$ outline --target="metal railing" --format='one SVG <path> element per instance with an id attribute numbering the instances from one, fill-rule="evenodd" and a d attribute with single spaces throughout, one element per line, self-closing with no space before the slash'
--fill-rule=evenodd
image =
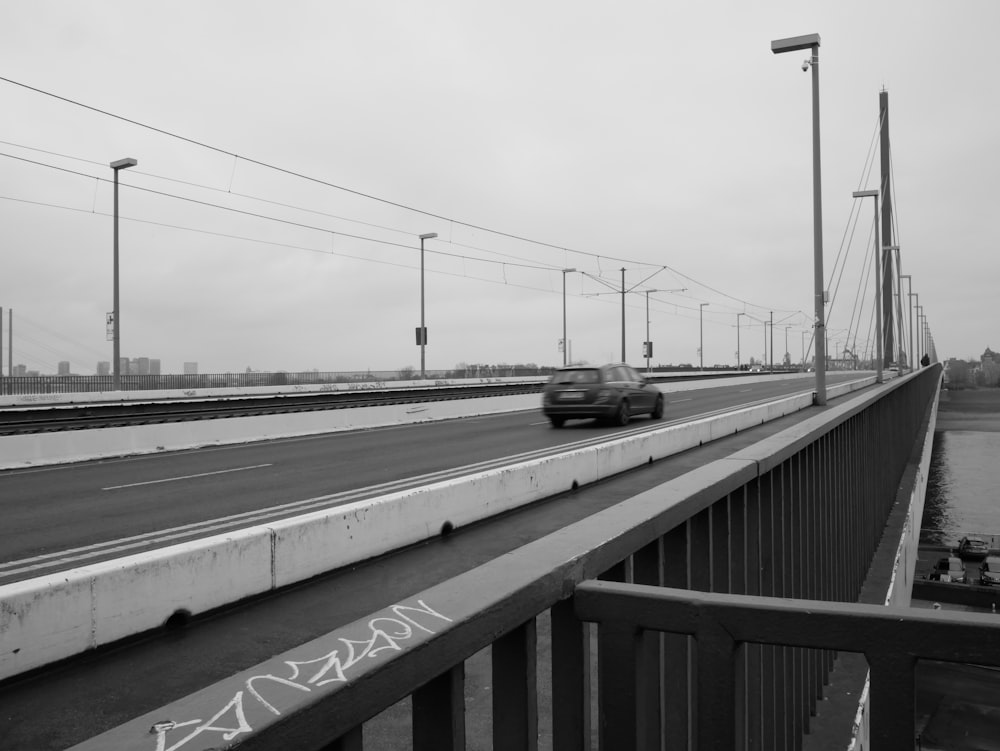
<path id="1" fill-rule="evenodd" d="M 818 601 L 840 605 L 814 606 L 822 616 L 867 619 L 888 639 L 881 611 L 856 606 L 865 589 L 887 589 L 893 562 L 873 564 L 902 483 L 913 479 L 914 446 L 923 447 L 940 381 L 939 365 L 816 410 L 794 426 L 723 459 L 714 461 L 365 618 L 83 744 L 78 749 L 153 748 L 189 751 L 202 748 L 364 750 L 366 722 L 408 696 L 412 706 L 412 747 L 417 751 L 466 748 L 465 663 L 491 646 L 493 704 L 491 726 L 494 750 L 538 748 L 538 715 L 551 717 L 553 751 L 592 748 L 595 734 L 602 749 L 661 748 L 662 739 L 671 739 L 671 748 L 799 749 L 834 665 L 835 649 L 865 651 L 873 641 L 849 639 L 849 628 L 837 638 L 787 638 L 793 616 L 801 619 Z M 543 698 L 538 689 L 539 617 L 549 616 L 551 694 Z M 658 587 L 658 600 L 647 592 L 582 583 L 595 579 Z M 591 625 L 585 619 L 599 619 L 596 686 L 592 685 Z M 746 630 L 724 633 L 733 618 L 755 613 Z M 946 615 L 915 619 L 933 629 L 952 624 Z M 630 597 L 628 609 L 601 602 L 605 594 Z M 897 664 L 890 654 L 878 667 L 876 679 Z M 663 597 L 682 604 L 667 616 Z M 695 592 L 747 596 L 706 599 Z M 722 678 L 706 678 L 713 667 Z"/>
<path id="2" fill-rule="evenodd" d="M 762 687 L 753 683 L 763 674 L 757 664 L 790 649 L 808 657 L 818 649 L 863 653 L 870 670 L 870 740 L 874 749 L 914 749 L 917 665 L 920 659 L 1000 667 L 1000 625 L 991 613 L 949 612 L 858 604 L 847 606 L 827 602 L 703 593 L 630 584 L 593 581 L 581 583 L 575 590 L 576 615 L 584 620 L 600 624 L 601 648 L 623 658 L 606 662 L 600 680 L 605 695 L 601 709 L 611 737 L 619 739 L 635 726 L 639 736 L 654 734 L 659 728 L 646 729 L 649 719 L 623 700 L 637 681 L 634 665 L 642 663 L 639 651 L 651 631 L 690 635 L 696 644 L 694 667 L 695 707 L 697 748 L 762 748 L 747 735 L 747 710 Z M 646 747 L 613 744 L 615 748 Z M 798 742 L 784 747 L 799 748 Z"/>

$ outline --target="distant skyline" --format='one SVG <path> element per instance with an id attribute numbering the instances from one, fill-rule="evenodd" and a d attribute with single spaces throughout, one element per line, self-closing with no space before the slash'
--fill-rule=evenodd
<path id="1" fill-rule="evenodd" d="M 994 292 L 1000 271 L 995 214 L 1000 155 L 993 35 L 1000 26 L 1000 3 L 990 0 L 946 4 L 927 0 L 673 4 L 642 0 L 614 6 L 587 0 L 481 5 L 455 1 L 274 4 L 251 0 L 154 5 L 106 0 L 96 3 L 8 3 L 0 7 L 0 306 L 5 311 L 0 361 L 8 372 L 7 312 L 14 309 L 14 363 L 53 373 L 62 359 L 84 374 L 112 356 L 105 317 L 112 308 L 112 172 L 108 163 L 130 156 L 139 163 L 121 172 L 121 352 L 156 351 L 166 373 L 196 360 L 203 372 L 397 370 L 419 366 L 420 234 L 435 232 L 423 254 L 428 370 L 450 370 L 461 362 L 560 364 L 565 280 L 566 327 L 575 360 L 620 360 L 624 268 L 626 360 L 641 367 L 647 324 L 657 363 L 698 363 L 702 339 L 704 364 L 736 363 L 738 325 L 741 360 L 764 358 L 765 322 L 773 312 L 775 362 L 810 347 L 813 307 L 810 80 L 797 56 L 771 54 L 771 39 L 819 33 L 824 261 L 830 354 L 872 348 L 871 206 L 850 193 L 878 186 L 878 95 L 889 92 L 895 240 L 942 357 L 974 358 L 1000 344 Z"/>

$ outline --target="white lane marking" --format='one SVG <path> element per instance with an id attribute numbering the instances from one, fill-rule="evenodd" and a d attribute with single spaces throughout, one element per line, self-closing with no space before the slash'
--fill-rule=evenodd
<path id="1" fill-rule="evenodd" d="M 738 392 L 739 393 L 747 393 L 753 390 L 751 389 L 743 389 Z"/>
<path id="2" fill-rule="evenodd" d="M 167 478 L 113 486 L 102 488 L 102 490 L 107 491 L 162 483 L 171 482 L 217 475 L 262 468 L 273 466 L 271 463 L 263 464 L 220 470 L 209 472 Z"/>
<path id="3" fill-rule="evenodd" d="M 673 404 L 681 403 L 682 402 L 693 401 L 693 397 L 688 397 L 690 398 L 686 398 L 670 400 L 668 403 Z"/>

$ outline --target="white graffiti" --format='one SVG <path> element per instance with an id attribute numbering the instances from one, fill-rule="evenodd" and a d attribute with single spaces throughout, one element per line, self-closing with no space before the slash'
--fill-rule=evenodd
<path id="1" fill-rule="evenodd" d="M 417 619 L 424 616 L 451 623 L 451 619 L 428 606 L 423 600 L 417 600 L 417 605 L 396 604 L 388 609 L 392 615 L 378 615 L 366 622 L 367 632 L 360 640 L 341 636 L 336 638 L 337 647 L 320 656 L 307 659 L 282 661 L 287 670 L 276 671 L 283 674 L 265 673 L 251 676 L 218 711 L 206 720 L 192 719 L 181 721 L 166 720 L 155 724 L 149 731 L 156 737 L 156 751 L 177 751 L 199 736 L 208 733 L 220 734 L 226 742 L 254 730 L 247 717 L 248 702 L 254 702 L 275 716 L 281 716 L 280 701 L 273 695 L 282 687 L 302 693 L 309 693 L 328 684 L 349 682 L 350 670 L 366 659 L 373 658 L 386 650 L 400 652 L 418 632 L 432 635 L 437 632 Z M 177 738 L 175 730 L 186 728 L 184 737 Z M 272 689 L 264 698 L 265 685 Z M 168 735 L 175 736 L 168 746 Z"/>

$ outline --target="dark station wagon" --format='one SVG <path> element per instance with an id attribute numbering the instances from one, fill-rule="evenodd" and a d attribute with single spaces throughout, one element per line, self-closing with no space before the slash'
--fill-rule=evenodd
<path id="1" fill-rule="evenodd" d="M 609 364 L 597 367 L 591 366 L 572 366 L 562 368 L 555 372 L 543 389 L 542 405 L 544 414 L 555 428 L 561 428 L 567 419 L 583 419 L 594 418 L 618 425 L 626 425 L 633 415 L 649 414 L 652 419 L 660 419 L 664 411 L 663 393 L 634 369 L 626 364 Z"/>

